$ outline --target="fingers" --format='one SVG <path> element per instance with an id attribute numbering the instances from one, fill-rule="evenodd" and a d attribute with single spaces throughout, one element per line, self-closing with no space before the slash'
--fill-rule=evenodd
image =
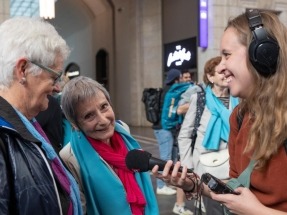
<path id="1" fill-rule="evenodd" d="M 177 177 L 178 175 L 178 171 L 180 166 L 180 162 L 176 162 L 173 167 L 173 169 L 171 173 L 172 178 L 173 177 Z"/>
<path id="2" fill-rule="evenodd" d="M 173 162 L 170 160 L 168 160 L 162 173 L 163 176 L 165 177 L 169 176 L 171 169 L 172 165 L 173 167 Z"/>
<path id="3" fill-rule="evenodd" d="M 164 170 L 160 173 L 158 171 L 159 168 L 158 165 L 155 165 L 152 170 L 153 171 L 151 171 L 153 175 L 157 178 L 159 178 L 163 180 L 169 180 L 170 176 L 169 174 L 172 164 L 173 164 L 171 160 L 169 160 L 165 166 Z"/>
<path id="4" fill-rule="evenodd" d="M 152 169 L 152 171 L 151 171 L 154 176 L 156 176 L 157 175 L 159 166 L 157 165 L 155 165 Z"/>
<path id="5" fill-rule="evenodd" d="M 152 171 L 151 171 L 154 177 L 161 179 L 162 179 L 162 175 L 158 172 L 159 167 L 160 166 L 156 165 L 152 168 Z"/>
<path id="6" fill-rule="evenodd" d="M 234 191 L 240 194 L 241 192 L 242 194 L 242 191 L 246 188 L 244 187 L 239 187 L 234 190 Z"/>

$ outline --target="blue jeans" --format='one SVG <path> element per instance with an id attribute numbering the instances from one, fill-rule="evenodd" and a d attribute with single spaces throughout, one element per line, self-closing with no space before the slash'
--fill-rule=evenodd
<path id="1" fill-rule="evenodd" d="M 159 148 L 159 154 L 161 159 L 164 160 L 171 160 L 172 158 L 172 151 L 174 140 L 173 136 L 171 131 L 163 129 L 158 129 L 160 130 L 154 130 L 154 134 L 157 140 Z M 157 180 L 157 188 L 162 188 L 165 184 L 162 180 L 158 179 Z"/>

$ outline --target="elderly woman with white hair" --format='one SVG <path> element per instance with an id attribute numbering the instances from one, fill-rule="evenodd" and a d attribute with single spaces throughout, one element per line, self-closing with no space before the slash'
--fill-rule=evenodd
<path id="1" fill-rule="evenodd" d="M 79 191 L 75 180 L 62 163 L 35 117 L 41 111 L 47 109 L 49 101 L 48 96 L 59 90 L 57 85 L 63 64 L 69 53 L 69 49 L 66 43 L 50 23 L 34 18 L 17 17 L 7 20 L 0 25 L 0 130 L 0 165 L 1 169 L 0 180 L 0 214 L 8 214 L 67 215 L 73 215 L 82 214 Z"/>

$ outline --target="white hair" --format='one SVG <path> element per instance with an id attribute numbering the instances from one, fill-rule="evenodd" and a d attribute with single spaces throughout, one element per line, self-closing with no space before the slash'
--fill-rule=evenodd
<path id="1" fill-rule="evenodd" d="M 0 90 L 7 89 L 13 81 L 13 73 L 16 63 L 19 58 L 26 58 L 49 67 L 54 66 L 56 58 L 61 57 L 64 61 L 69 56 L 70 50 L 64 39 L 60 36 L 54 27 L 49 23 L 39 18 L 19 17 L 14 17 L 3 22 L 0 26 Z M 39 74 L 41 70 L 36 65 L 31 65 L 31 68 L 30 72 L 34 75 Z"/>

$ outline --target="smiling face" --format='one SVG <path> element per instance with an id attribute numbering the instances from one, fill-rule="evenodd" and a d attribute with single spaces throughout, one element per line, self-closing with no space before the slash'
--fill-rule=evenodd
<path id="1" fill-rule="evenodd" d="M 110 104 L 103 93 L 104 92 L 98 91 L 98 93 L 91 98 L 86 99 L 78 104 L 76 108 L 76 117 L 78 125 L 77 125 L 85 134 L 85 135 L 90 137 L 94 139 L 100 140 L 106 143 L 109 143 L 109 139 L 113 136 L 115 125 L 115 116 L 112 108 Z"/>
<path id="2" fill-rule="evenodd" d="M 221 49 L 222 59 L 221 64 L 225 66 L 225 70 L 224 73 L 230 90 L 230 94 L 236 97 L 245 98 L 249 95 L 251 90 L 254 83 L 254 79 L 251 73 L 248 69 L 247 64 L 247 47 L 243 45 L 239 42 L 237 31 L 232 27 L 227 28 L 222 37 L 221 44 Z"/>
<path id="3" fill-rule="evenodd" d="M 218 64 L 220 65 L 215 66 L 214 70 L 214 74 L 212 75 L 207 74 L 207 76 L 210 82 L 213 83 L 213 87 L 223 88 L 227 88 L 228 86 L 227 79 L 225 77 L 224 70 L 224 66 L 222 64 Z"/>
<path id="4" fill-rule="evenodd" d="M 39 75 L 35 76 L 29 75 L 31 76 L 27 76 L 27 82 L 33 83 L 31 85 L 27 86 L 27 92 L 26 97 L 28 101 L 26 101 L 29 106 L 30 112 L 32 113 L 34 112 L 35 114 L 39 113 L 39 112 L 47 109 L 49 100 L 48 99 L 48 95 L 52 95 L 55 88 L 56 88 L 54 84 L 53 83 L 53 78 L 48 74 L 44 72 L 43 72 Z"/>
<path id="5" fill-rule="evenodd" d="M 59 88 L 55 82 L 56 75 L 46 71 L 36 66 L 35 65 L 34 70 L 37 70 L 35 75 L 32 72 L 32 65 L 27 59 L 23 58 L 18 60 L 14 70 L 14 80 L 11 86 L 7 92 L 2 96 L 12 105 L 16 108 L 29 119 L 31 119 L 37 115 L 38 113 L 47 109 L 49 104 L 48 95 L 52 95 L 53 93 L 58 92 Z M 63 63 L 60 59 L 55 62 L 56 66 L 50 68 L 56 71 L 61 70 Z"/>

